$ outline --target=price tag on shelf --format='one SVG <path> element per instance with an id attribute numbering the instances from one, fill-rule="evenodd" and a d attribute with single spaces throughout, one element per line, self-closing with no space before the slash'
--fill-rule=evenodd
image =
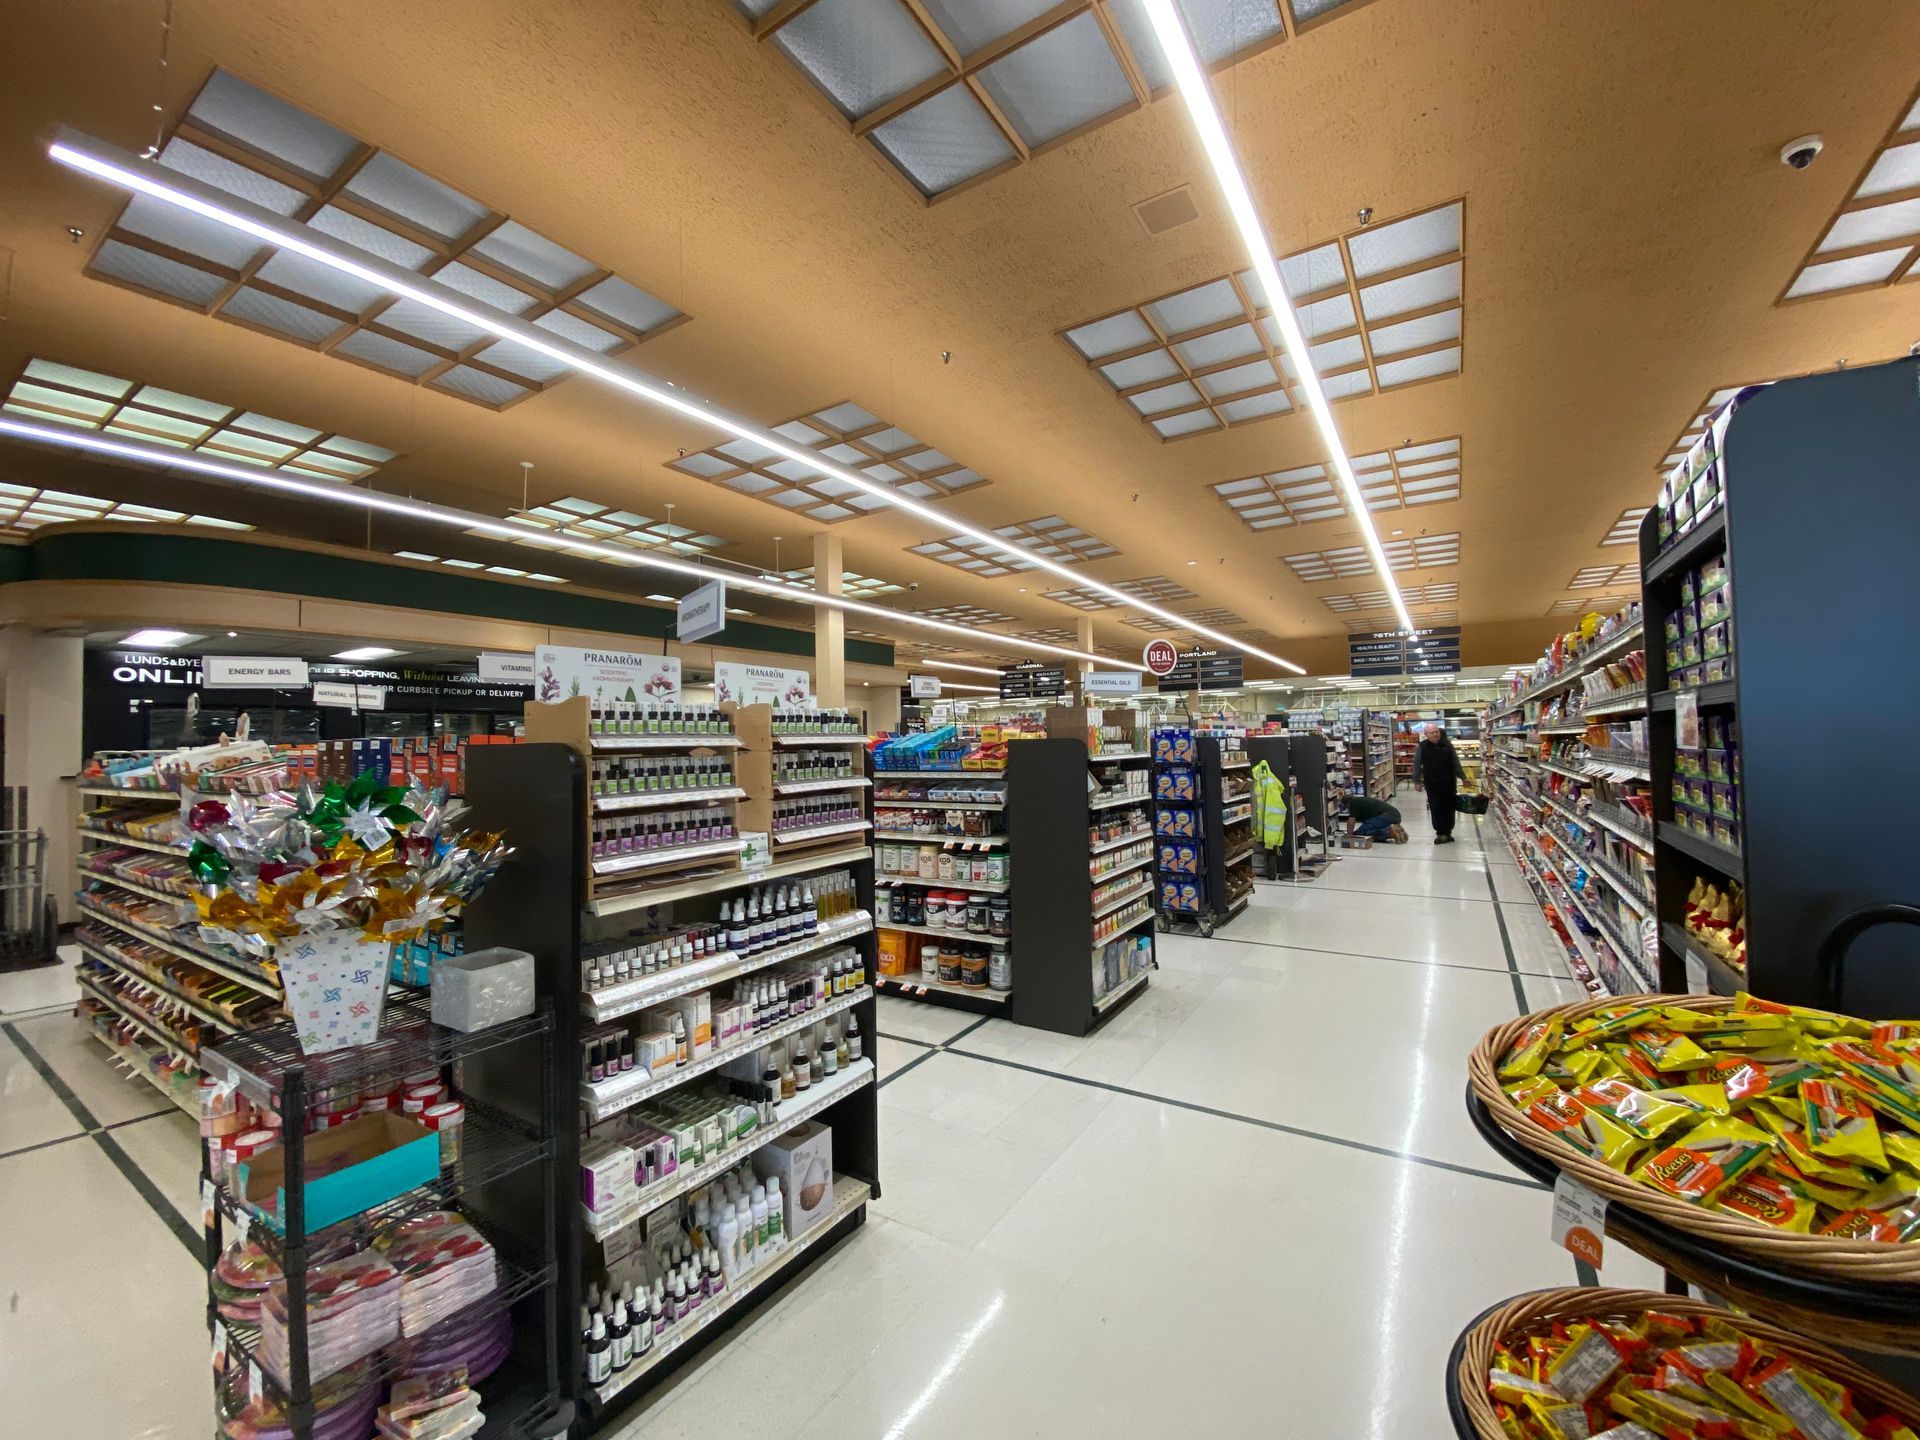
<path id="1" fill-rule="evenodd" d="M 213 1222 L 216 1203 L 216 1195 L 214 1183 L 210 1178 L 202 1178 L 200 1190 L 202 1217 L 202 1229 L 209 1228 Z"/>
<path id="2" fill-rule="evenodd" d="M 220 1366 L 228 1341 L 228 1333 L 223 1321 L 217 1320 L 212 1325 L 212 1342 L 211 1353 L 212 1363 L 216 1366 Z"/>
<path id="3" fill-rule="evenodd" d="M 1702 746 L 1701 729 L 1699 719 L 1699 697 L 1697 692 L 1692 690 L 1681 690 L 1675 696 L 1676 734 L 1676 746 L 1687 749 L 1698 749 Z"/>
<path id="4" fill-rule="evenodd" d="M 264 1383 L 260 1368 L 256 1361 L 249 1361 L 247 1371 L 248 1392 L 250 1399 L 256 1403 L 263 1402 L 265 1398 Z"/>
<path id="5" fill-rule="evenodd" d="M 1569 1174 L 1562 1171 L 1554 1187 L 1551 1239 L 1597 1271 L 1602 1268 L 1607 1200 Z"/>
<path id="6" fill-rule="evenodd" d="M 249 1238 L 252 1225 L 252 1215 L 241 1205 L 235 1205 L 235 1228 L 237 1239 L 243 1243 Z"/>

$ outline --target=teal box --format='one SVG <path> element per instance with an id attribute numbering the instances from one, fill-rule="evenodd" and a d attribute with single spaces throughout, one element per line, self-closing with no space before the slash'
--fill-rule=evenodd
<path id="1" fill-rule="evenodd" d="M 309 1234 L 372 1208 L 438 1178 L 441 1168 L 439 1134 L 407 1118 L 388 1111 L 361 1116 L 333 1129 L 306 1136 L 305 1232 Z M 268 1212 L 274 1229 L 285 1232 L 285 1145 L 266 1150 L 238 1166 L 239 1194 L 251 1204 Z"/>

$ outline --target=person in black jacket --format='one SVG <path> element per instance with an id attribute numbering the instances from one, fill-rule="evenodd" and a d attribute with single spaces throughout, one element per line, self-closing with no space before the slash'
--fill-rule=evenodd
<path id="1" fill-rule="evenodd" d="M 1416 750 L 1413 777 L 1415 785 L 1424 787 L 1436 844 L 1453 843 L 1458 784 L 1465 776 L 1459 756 L 1442 726 L 1429 723 Z"/>

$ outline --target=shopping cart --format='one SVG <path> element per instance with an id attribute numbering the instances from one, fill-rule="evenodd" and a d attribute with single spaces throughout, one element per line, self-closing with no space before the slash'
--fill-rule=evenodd
<path id="1" fill-rule="evenodd" d="M 20 970 L 55 962 L 58 919 L 56 901 L 45 893 L 47 837 L 43 830 L 0 829 L 0 971 Z"/>

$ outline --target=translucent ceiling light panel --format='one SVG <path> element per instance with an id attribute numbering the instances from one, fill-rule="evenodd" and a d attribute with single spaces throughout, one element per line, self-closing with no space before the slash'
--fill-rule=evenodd
<path id="1" fill-rule="evenodd" d="M 928 99 L 877 127 L 872 133 L 873 141 L 926 198 L 936 197 L 1018 158 L 1018 152 L 965 84 L 954 83 Z"/>
<path id="2" fill-rule="evenodd" d="M 1619 518 L 1599 542 L 1603 546 L 1637 544 L 1640 522 L 1648 512 L 1647 507 L 1631 507 L 1622 511 Z"/>
<path id="3" fill-rule="evenodd" d="M 1089 12 L 1059 26 L 982 69 L 979 82 L 1030 148 L 1038 147 L 1135 104 L 1134 93 L 1097 20 Z"/>
<path id="4" fill-rule="evenodd" d="M 1920 260 L 1920 94 L 1902 101 L 1899 117 L 1874 153 L 1861 179 L 1847 196 L 1780 296 L 1782 303 L 1871 289 L 1898 282 L 1916 274 L 1916 260 Z"/>
<path id="5" fill-rule="evenodd" d="M 608 355 L 626 350 L 682 318 L 672 305 L 455 188 L 225 71 L 215 71 L 161 146 L 159 165 L 245 200 Z M 317 262 L 144 194 L 130 198 L 88 263 L 87 274 L 487 407 L 502 409 L 557 382 L 567 371 L 537 354 Z"/>
<path id="6" fill-rule="evenodd" d="M 1113 546 L 1054 515 L 994 528 L 994 533 L 1012 544 L 1061 564 L 1073 565 L 1118 554 Z M 962 535 L 908 547 L 910 552 L 985 578 L 994 578 L 1038 568 L 1033 564 L 984 546 Z"/>
<path id="7" fill-rule="evenodd" d="M 844 401 L 772 426 L 776 434 L 794 444 L 819 452 L 824 459 L 858 471 L 875 483 L 895 488 L 918 500 L 933 500 L 989 484 L 973 469 L 851 401 Z M 887 503 L 839 479 L 750 441 L 737 440 L 665 462 L 669 468 L 826 523 L 840 522 L 886 507 Z"/>
<path id="8" fill-rule="evenodd" d="M 1364 546 L 1348 546 L 1284 556 L 1283 560 L 1299 579 L 1310 583 L 1365 575 L 1373 572 L 1373 564 Z M 1382 548 L 1392 569 L 1396 572 L 1458 564 L 1460 551 L 1460 536 L 1456 533 L 1382 541 Z"/>
<path id="9" fill-rule="evenodd" d="M 1250 530 L 1261 531 L 1343 518 L 1349 510 L 1328 465 L 1317 463 L 1214 484 L 1210 488 Z M 1458 436 L 1350 457 L 1369 511 L 1389 510 L 1457 500 L 1461 493 L 1461 443 Z"/>
<path id="10" fill-rule="evenodd" d="M 1277 260 L 1326 395 L 1335 402 L 1460 373 L 1464 361 L 1464 202 L 1454 201 L 1398 219 L 1370 225 Z M 1258 281 L 1250 270 L 1212 278 L 1059 332 L 1079 360 L 1161 439 L 1170 440 L 1298 411 L 1303 405 L 1299 378 L 1286 354 L 1277 323 L 1260 298 Z"/>
<path id="11" fill-rule="evenodd" d="M 168 508 L 143 505 L 39 486 L 8 482 L 0 483 L 0 531 L 27 532 L 51 524 L 103 521 L 146 524 L 182 524 L 250 532 L 254 527 L 250 524 Z"/>
<path id="12" fill-rule="evenodd" d="M 1565 588 L 1571 590 L 1603 589 L 1633 581 L 1637 582 L 1640 570 L 1636 561 L 1615 566 L 1607 565 L 1584 567 L 1576 572 Z"/>
<path id="13" fill-rule="evenodd" d="M 396 458 L 395 452 L 371 444 L 125 379 L 37 358 L 29 361 L 7 394 L 3 409 L 19 416 L 190 451 L 237 463 L 285 468 L 299 473 L 351 482 L 372 475 L 381 465 Z"/>

